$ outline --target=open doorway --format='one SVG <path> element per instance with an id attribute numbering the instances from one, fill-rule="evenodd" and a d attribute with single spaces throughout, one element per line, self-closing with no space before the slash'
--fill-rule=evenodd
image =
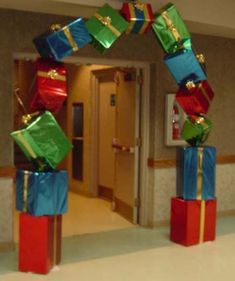
<path id="1" fill-rule="evenodd" d="M 136 120 L 136 115 L 140 117 L 140 83 L 136 80 L 140 78 L 138 70 L 132 67 L 122 67 L 93 64 L 75 63 L 66 63 L 68 88 L 68 97 L 62 108 L 56 116 L 59 123 L 73 144 L 73 150 L 59 166 L 58 169 L 66 169 L 69 173 L 69 212 L 64 217 L 64 235 L 66 236 L 84 233 L 95 232 L 133 226 L 133 222 L 138 223 L 138 212 L 137 214 L 140 180 L 139 136 L 137 137 L 141 130 L 139 120 Z M 35 61 L 18 59 L 15 64 L 16 80 L 20 85 L 22 96 L 27 106 L 31 96 L 30 90 L 32 86 L 33 76 L 35 72 Z M 27 169 L 28 162 L 23 157 L 15 146 L 15 157 L 16 167 Z M 136 187 L 125 203 L 125 179 L 126 175 L 130 176 L 126 183 Z M 117 110 L 117 88 L 126 84 L 127 88 L 121 91 L 120 101 L 123 106 Z M 132 104 L 135 108 L 132 118 L 126 107 L 128 100 L 124 100 L 128 97 L 132 97 Z M 19 128 L 19 110 L 15 103 L 15 127 Z M 118 174 L 125 177 L 118 183 L 120 189 L 116 190 Z M 132 143 L 125 139 L 132 131 Z M 122 108 L 127 112 L 127 116 L 123 117 Z M 112 165 L 105 160 L 105 156 L 112 161 Z M 108 120 L 109 128 L 104 124 L 104 120 Z M 106 113 L 112 114 L 107 118 Z M 132 161 L 133 167 L 128 166 Z M 117 138 L 117 131 L 121 135 Z M 119 139 L 123 134 L 123 140 Z M 124 131 L 121 130 L 127 125 Z M 84 224 L 80 227 L 76 225 Z"/>

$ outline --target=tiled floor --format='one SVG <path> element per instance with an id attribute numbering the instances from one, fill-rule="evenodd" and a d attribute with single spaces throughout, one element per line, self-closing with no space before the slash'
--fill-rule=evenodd
<path id="1" fill-rule="evenodd" d="M 86 203 L 84 198 L 77 199 L 76 196 L 71 198 L 71 206 L 84 203 L 84 207 L 87 211 L 83 215 L 84 209 L 81 214 L 78 209 L 71 210 L 73 218 L 68 217 L 64 219 L 64 232 L 63 247 L 63 259 L 61 265 L 45 276 L 28 273 L 28 274 L 17 272 L 17 261 L 16 252 L 0 254 L 0 281 L 32 281 L 36 280 L 61 281 L 90 281 L 94 280 L 105 281 L 140 281 L 209 281 L 234 280 L 235 276 L 235 217 L 229 217 L 218 219 L 217 232 L 217 241 L 205 243 L 191 247 L 184 247 L 170 242 L 168 238 L 169 228 L 161 228 L 152 230 L 133 226 L 121 218 L 116 214 L 109 212 L 110 208 L 109 204 L 96 199 L 89 199 Z M 84 225 L 76 225 L 76 217 L 78 215 L 80 224 L 84 223 Z M 88 217 L 91 223 L 89 226 L 87 221 Z M 99 203 L 104 207 L 103 211 Z M 103 221 L 101 213 L 103 213 L 104 219 Z M 70 236 L 72 233 L 77 235 Z M 96 212 L 100 212 L 98 216 Z"/>

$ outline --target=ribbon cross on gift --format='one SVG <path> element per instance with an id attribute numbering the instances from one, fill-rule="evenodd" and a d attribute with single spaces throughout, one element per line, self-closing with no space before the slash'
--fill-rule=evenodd
<path id="1" fill-rule="evenodd" d="M 118 38 L 121 34 L 112 24 L 112 21 L 110 17 L 108 16 L 104 16 L 106 17 L 99 15 L 101 14 L 95 13 L 95 15 L 94 16 L 104 25 L 108 27 L 110 31 L 114 33 Z"/>
<path id="2" fill-rule="evenodd" d="M 169 30 L 172 34 L 174 37 L 176 41 L 180 41 L 181 39 L 180 35 L 178 31 L 174 25 L 172 21 L 168 15 L 167 11 L 165 11 L 161 13 L 161 15 L 165 21 L 167 26 Z"/>

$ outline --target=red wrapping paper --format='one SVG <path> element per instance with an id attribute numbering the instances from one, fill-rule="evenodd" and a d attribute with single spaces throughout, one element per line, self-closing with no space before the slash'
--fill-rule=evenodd
<path id="1" fill-rule="evenodd" d="M 144 3 L 146 4 L 144 4 L 146 7 L 147 13 L 147 17 L 143 23 L 143 24 L 138 33 L 146 33 L 150 31 L 152 24 L 154 21 L 154 17 L 152 9 L 151 4 Z M 123 3 L 123 5 L 121 9 L 121 13 L 127 21 L 131 22 L 133 21 L 130 9 L 130 5 L 134 5 L 133 6 L 135 5 L 131 3 Z M 136 21 L 141 19 L 136 18 L 136 20 Z M 130 31 L 131 31 L 134 25 L 133 23 L 133 25 Z M 136 15 L 134 16 L 136 17 Z"/>
<path id="2" fill-rule="evenodd" d="M 59 264 L 61 259 L 61 243 L 62 217 L 61 215 L 55 216 L 44 216 L 38 217 L 32 216 L 26 213 L 21 213 L 19 223 L 19 262 L 18 267 L 20 272 L 32 272 L 42 274 L 47 274 L 50 270 L 55 264 Z"/>
<path id="3" fill-rule="evenodd" d="M 177 101 L 180 105 L 187 115 L 193 115 L 203 113 L 201 114 L 206 114 L 209 108 L 210 103 L 214 97 L 214 93 L 207 80 L 204 80 L 194 86 L 193 88 L 187 89 L 187 87 L 180 87 L 176 95 L 176 99 Z"/>
<path id="4" fill-rule="evenodd" d="M 66 81 L 66 71 L 63 63 L 39 58 L 36 63 L 36 76 L 33 89 L 34 95 L 32 101 L 29 108 L 33 111 L 38 110 L 48 110 L 52 112 L 57 112 L 61 107 L 67 96 Z"/>
<path id="5" fill-rule="evenodd" d="M 200 242 L 200 216 L 201 200 L 185 200 L 178 198 L 172 198 L 171 205 L 171 211 L 170 234 L 170 240 L 177 243 L 181 244 L 185 246 L 189 246 L 197 244 Z M 205 201 L 205 219 L 203 237 L 203 242 L 215 240 L 216 224 L 216 199 Z"/>

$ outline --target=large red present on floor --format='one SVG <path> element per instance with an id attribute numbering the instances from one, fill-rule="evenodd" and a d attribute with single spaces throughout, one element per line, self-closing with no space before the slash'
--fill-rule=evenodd
<path id="1" fill-rule="evenodd" d="M 26 272 L 32 272 L 42 274 L 47 274 L 53 266 L 60 263 L 61 255 L 61 241 L 62 219 L 62 215 L 52 216 L 44 216 L 38 217 L 30 215 L 26 213 L 21 213 L 19 221 L 19 263 L 18 265 L 19 271 Z"/>
<path id="2" fill-rule="evenodd" d="M 30 109 L 34 111 L 37 110 L 48 110 L 52 112 L 56 112 L 60 109 L 64 102 L 67 96 L 66 71 L 65 67 L 63 63 L 41 58 L 39 58 L 36 63 L 36 75 L 33 88 L 34 95 L 32 101 L 30 105 Z"/>
<path id="3" fill-rule="evenodd" d="M 206 114 L 209 108 L 211 102 L 214 96 L 214 93 L 207 80 L 204 80 L 200 82 L 195 84 L 193 82 L 189 81 L 186 85 L 187 86 L 181 86 L 178 91 L 176 95 L 176 99 L 184 111 L 187 115 L 193 115 L 203 113 L 201 114 Z"/>
<path id="4" fill-rule="evenodd" d="M 194 245 L 202 242 L 215 240 L 216 224 L 216 199 L 203 201 L 204 200 L 184 200 L 180 198 L 172 198 L 171 205 L 171 211 L 170 234 L 170 239 L 175 242 L 183 245 L 188 246 Z"/>

